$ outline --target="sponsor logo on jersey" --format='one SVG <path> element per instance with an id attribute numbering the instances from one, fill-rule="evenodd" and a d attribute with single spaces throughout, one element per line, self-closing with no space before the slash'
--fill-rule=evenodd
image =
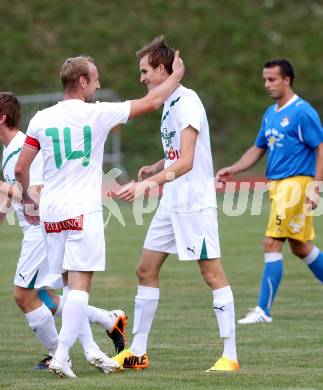
<path id="1" fill-rule="evenodd" d="M 170 131 L 165 127 L 161 129 L 161 135 L 164 147 L 164 156 L 165 160 L 174 160 L 178 159 L 180 155 L 180 151 L 173 148 L 172 143 L 172 139 L 175 135 L 177 131 Z"/>
<path id="2" fill-rule="evenodd" d="M 171 146 L 172 142 L 172 138 L 174 137 L 176 132 L 174 131 L 168 132 L 167 128 L 163 128 L 161 131 L 161 136 L 164 141 L 165 147 L 167 147 Z"/>
<path id="3" fill-rule="evenodd" d="M 290 122 L 289 121 L 288 117 L 284 117 L 281 121 L 280 124 L 283 128 L 284 127 L 288 126 Z"/>
<path id="4" fill-rule="evenodd" d="M 171 146 L 169 150 L 165 150 L 164 154 L 164 158 L 167 160 L 171 160 L 171 161 L 179 158 L 180 154 L 180 151 L 178 150 L 176 150 Z"/>
<path id="5" fill-rule="evenodd" d="M 45 229 L 47 233 L 58 233 L 63 231 L 72 230 L 83 230 L 83 215 L 82 215 L 75 218 L 73 218 L 58 222 L 44 222 Z"/>
<path id="6" fill-rule="evenodd" d="M 12 177 L 11 179 L 7 173 L 5 176 L 5 182 L 10 184 L 13 185 L 17 182 L 16 181 L 14 177 L 12 180 Z"/>
<path id="7" fill-rule="evenodd" d="M 267 144 L 269 149 L 273 151 L 274 147 L 283 147 L 283 143 L 282 142 L 285 136 L 284 134 L 273 128 L 269 128 L 271 129 L 266 130 L 265 135 L 267 139 Z"/>

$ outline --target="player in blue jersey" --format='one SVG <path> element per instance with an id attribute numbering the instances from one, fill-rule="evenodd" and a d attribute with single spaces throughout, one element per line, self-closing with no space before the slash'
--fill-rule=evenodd
<path id="1" fill-rule="evenodd" d="M 264 85 L 270 97 L 277 102 L 268 108 L 264 115 L 260 129 L 254 145 L 246 151 L 240 159 L 231 166 L 219 170 L 217 176 L 219 180 L 225 182 L 231 179 L 234 174 L 244 171 L 256 164 L 267 151 L 267 162 L 266 177 L 270 180 L 269 191 L 271 206 L 269 221 L 265 235 L 264 244 L 264 267 L 257 306 L 247 313 L 245 317 L 237 322 L 244 324 L 251 324 L 261 322 L 271 323 L 272 319 L 270 310 L 281 281 L 283 273 L 283 261 L 282 250 L 284 242 L 288 240 L 292 253 L 304 261 L 319 281 L 323 283 L 323 252 L 311 243 L 315 236 L 312 220 L 312 210 L 317 207 L 319 198 L 319 182 L 323 180 L 323 131 L 319 116 L 313 107 L 294 93 L 292 87 L 294 76 L 294 71 L 292 65 L 283 59 L 268 62 L 264 65 L 263 74 Z"/>

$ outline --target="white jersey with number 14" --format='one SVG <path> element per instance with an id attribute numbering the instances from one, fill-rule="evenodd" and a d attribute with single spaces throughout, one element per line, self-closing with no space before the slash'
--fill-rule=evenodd
<path id="1" fill-rule="evenodd" d="M 77 99 L 62 101 L 53 106 L 38 112 L 32 119 L 28 127 L 27 134 L 32 139 L 27 142 L 29 146 L 41 147 L 44 163 L 44 188 L 41 195 L 40 206 L 40 220 L 51 222 L 61 221 L 95 211 L 102 210 L 101 188 L 102 184 L 102 170 L 104 143 L 110 130 L 117 125 L 127 122 L 130 110 L 130 102 L 118 103 L 86 103 Z"/>

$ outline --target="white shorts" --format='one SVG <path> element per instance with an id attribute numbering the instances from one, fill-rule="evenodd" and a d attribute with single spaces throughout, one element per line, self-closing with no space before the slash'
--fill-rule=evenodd
<path id="1" fill-rule="evenodd" d="M 159 206 L 148 230 L 144 244 L 145 249 L 166 253 L 178 253 L 179 260 L 192 260 L 215 259 L 221 257 L 218 233 L 217 208 L 209 208 L 194 212 L 181 213 L 170 211 L 161 206 Z"/>
<path id="2" fill-rule="evenodd" d="M 40 227 L 39 226 L 39 231 L 35 231 L 31 234 L 26 233 L 22 242 L 22 247 L 20 257 L 17 265 L 15 278 L 14 279 L 14 285 L 29 289 L 52 288 L 63 288 L 63 282 L 60 274 L 50 274 L 45 242 L 45 238 Z"/>
<path id="3" fill-rule="evenodd" d="M 49 232 L 45 227 L 46 223 L 43 221 L 44 229 L 46 232 L 49 266 L 52 273 L 63 273 L 66 271 L 105 271 L 105 247 L 104 228 L 102 211 L 98 211 L 83 215 L 83 226 L 82 230 L 63 230 L 59 232 Z M 51 223 L 51 225 L 57 225 L 57 223 Z M 64 220 L 62 223 L 68 222 Z"/>

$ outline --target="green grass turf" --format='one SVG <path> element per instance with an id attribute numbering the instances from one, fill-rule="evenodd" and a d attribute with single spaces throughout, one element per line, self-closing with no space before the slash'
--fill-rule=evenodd
<path id="1" fill-rule="evenodd" d="M 272 324 L 262 324 L 251 326 L 237 326 L 238 351 L 241 368 L 240 372 L 231 374 L 207 374 L 203 371 L 210 367 L 222 353 L 222 344 L 218 337 L 213 312 L 210 292 L 200 277 L 197 265 L 193 262 L 179 263 L 174 255 L 169 258 L 161 271 L 161 298 L 149 340 L 150 368 L 141 372 L 127 371 L 121 374 L 105 375 L 88 366 L 78 343 L 71 352 L 75 372 L 79 377 L 75 380 L 61 380 L 45 372 L 37 372 L 30 370 L 44 352 L 29 329 L 23 316 L 15 305 L 12 296 L 12 281 L 19 252 L 21 235 L 18 227 L 5 224 L 1 228 L 0 238 L 1 270 L 0 373 L 0 389 L 148 389 L 323 389 L 323 344 L 322 325 L 323 311 L 322 286 L 315 280 L 305 266 L 285 249 L 285 270 L 284 279 L 272 312 L 274 320 Z M 144 216 L 144 226 L 135 226 L 131 206 L 122 204 L 122 212 L 127 223 L 124 228 L 112 217 L 106 231 L 109 268 L 107 272 L 95 274 L 90 303 L 103 308 L 121 308 L 129 314 L 128 337 L 132 340 L 133 303 L 136 290 L 135 267 L 139 257 L 147 226 L 153 214 Z M 219 203 L 219 223 L 224 265 L 234 293 L 237 317 L 241 317 L 249 307 L 255 306 L 262 267 L 262 238 L 267 217 L 267 206 L 260 217 L 250 216 L 250 212 L 240 217 L 226 217 L 222 211 L 222 202 L 220 198 Z M 109 355 L 113 354 L 112 344 L 101 327 L 96 324 L 93 328 L 96 341 Z M 315 221 L 317 233 L 316 244 L 322 247 L 323 220 L 320 216 Z"/>

